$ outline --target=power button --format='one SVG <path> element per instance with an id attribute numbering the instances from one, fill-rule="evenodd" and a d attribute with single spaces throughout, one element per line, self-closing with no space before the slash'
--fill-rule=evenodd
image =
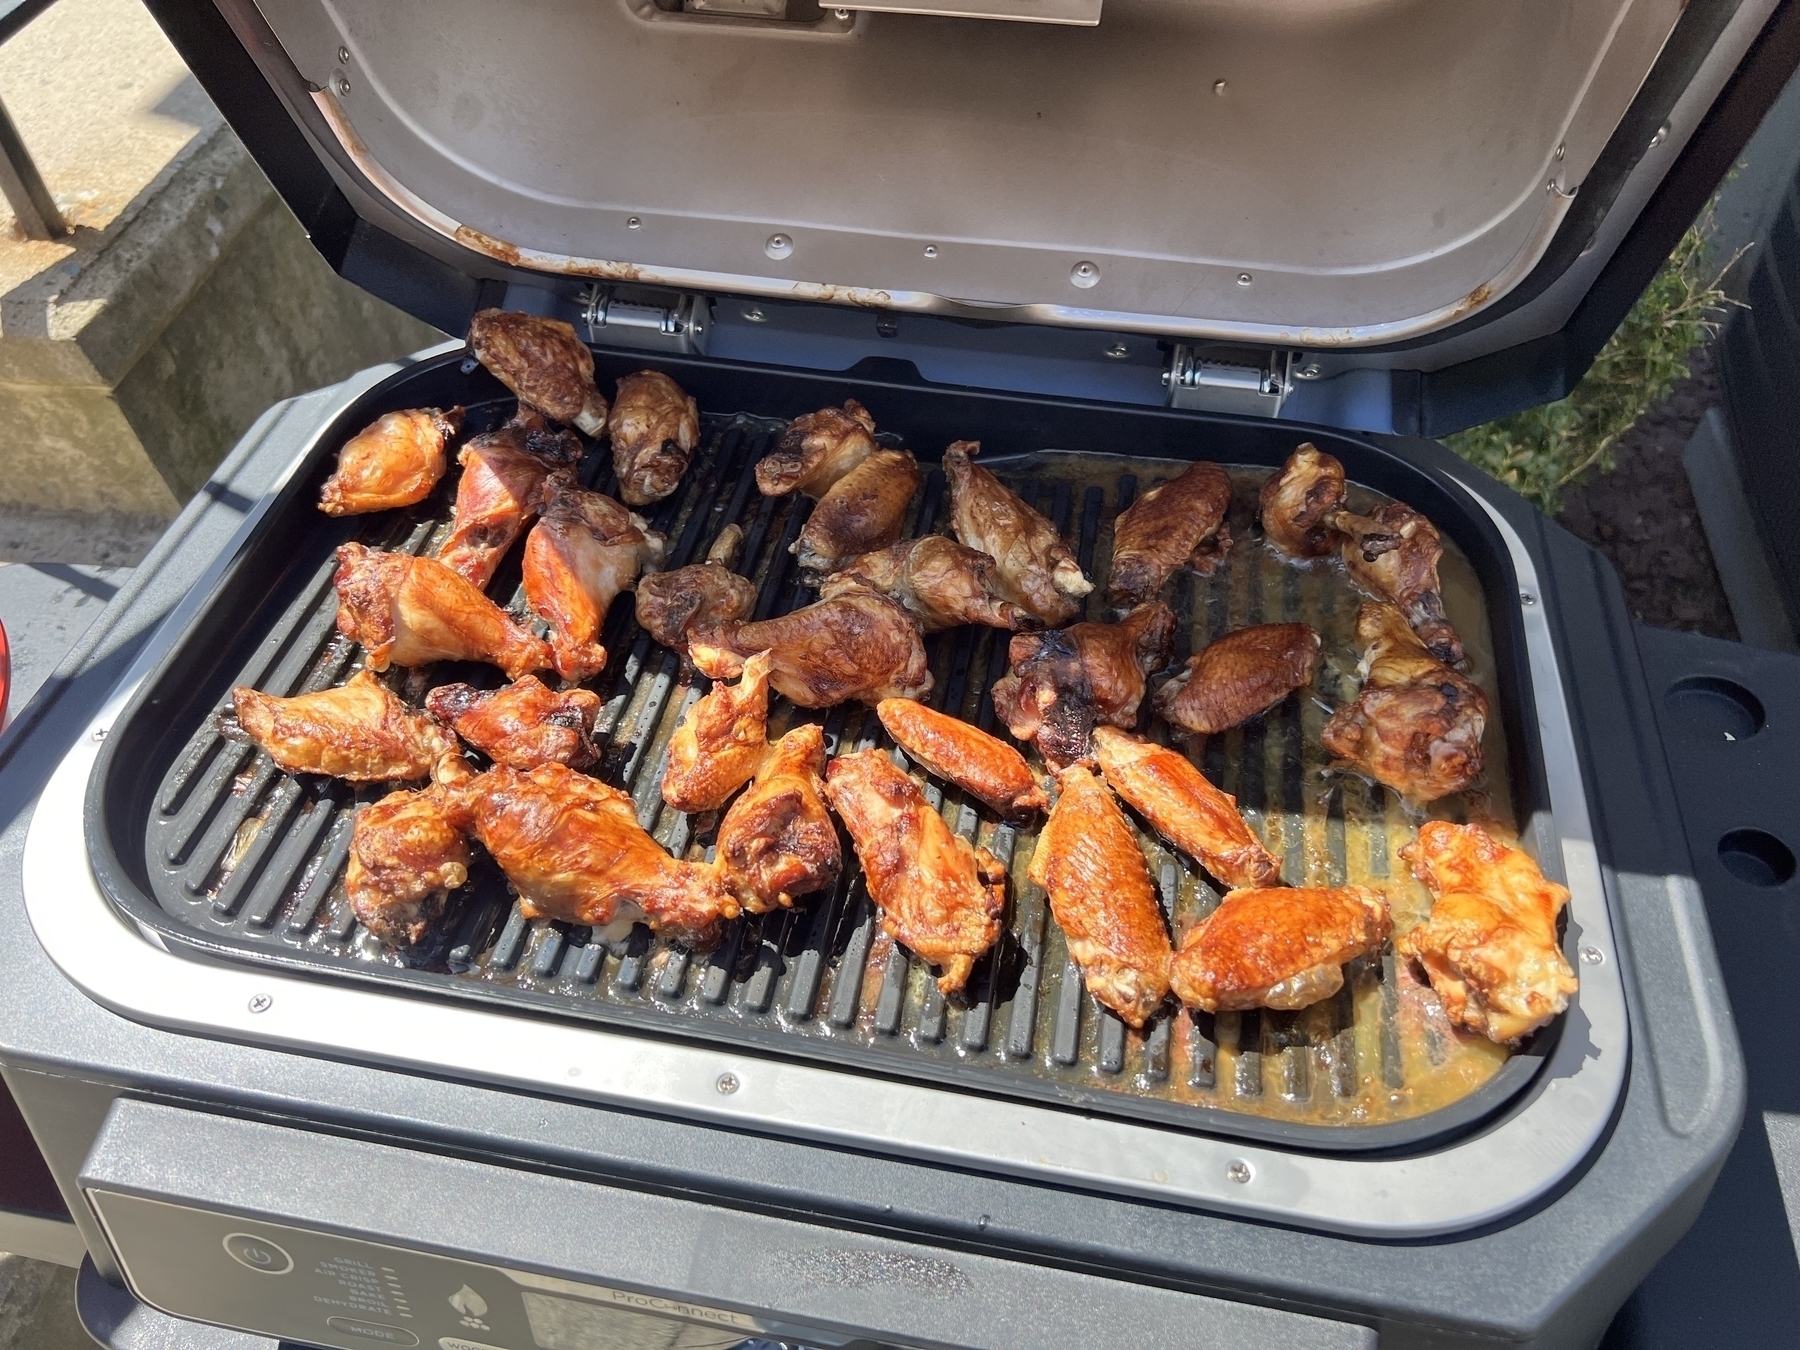
<path id="1" fill-rule="evenodd" d="M 269 1275 L 278 1275 L 290 1272 L 294 1266 L 291 1256 L 280 1246 L 257 1235 L 239 1232 L 228 1234 L 223 1240 L 225 1251 L 236 1261 L 250 1270 Z"/>

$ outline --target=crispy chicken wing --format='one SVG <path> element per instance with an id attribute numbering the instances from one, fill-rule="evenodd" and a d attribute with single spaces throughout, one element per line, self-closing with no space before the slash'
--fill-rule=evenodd
<path id="1" fill-rule="evenodd" d="M 461 887 L 467 880 L 470 854 L 467 838 L 448 816 L 436 787 L 419 792 L 399 791 L 357 811 L 345 871 L 345 891 L 357 919 L 378 939 L 395 946 L 417 943 L 444 908 L 447 892 Z"/>
<path id="2" fill-rule="evenodd" d="M 1479 826 L 1431 821 L 1422 826 L 1415 841 L 1401 850 L 1416 876 L 1434 895 L 1434 907 L 1425 923 L 1396 938 L 1397 951 L 1420 962 L 1451 1020 L 1497 1042 L 1515 1041 L 1542 1026 L 1564 1010 L 1579 986 L 1557 940 L 1557 918 L 1570 896 L 1567 889 L 1545 878 L 1533 859 L 1521 849 L 1500 843 Z"/>
<path id="3" fill-rule="evenodd" d="M 1080 966 L 1088 992 L 1134 1028 L 1142 1027 L 1168 994 L 1171 948 L 1164 920 L 1139 843 L 1110 791 L 1087 767 L 1077 765 L 1059 774 L 1059 796 L 1039 837 L 1029 869 L 1030 879 L 1046 891 L 1053 915 L 1066 937 L 1069 956 Z"/>
<path id="4" fill-rule="evenodd" d="M 459 406 L 446 411 L 428 408 L 387 413 L 348 441 L 340 451 L 335 471 L 322 488 L 319 510 L 334 516 L 361 514 L 415 504 L 428 496 L 447 471 L 447 444 L 460 430 L 465 411 Z"/>
<path id="5" fill-rule="evenodd" d="M 607 404 L 595 387 L 592 354 L 571 325 L 563 321 L 488 308 L 472 316 L 467 340 L 471 353 L 522 401 L 559 422 L 573 424 L 590 436 L 599 437 L 606 428 Z"/>
<path id="6" fill-rule="evenodd" d="M 1110 786 L 1163 837 L 1201 863 L 1214 876 L 1231 887 L 1253 887 L 1278 882 L 1279 866 L 1237 811 L 1235 798 L 1214 786 L 1184 755 L 1107 726 L 1096 727 L 1093 739 L 1099 764 Z"/>
<path id="7" fill-rule="evenodd" d="M 409 780 L 427 777 L 440 756 L 455 749 L 455 739 L 426 715 L 406 705 L 368 670 L 357 672 L 344 686 L 288 698 L 274 696 L 241 686 L 231 691 L 238 725 L 286 772 L 321 774 L 358 782 Z"/>
<path id="8" fill-rule="evenodd" d="M 715 810 L 755 774 L 768 746 L 766 735 L 771 654 L 763 650 L 744 660 L 738 685 L 719 684 L 693 705 L 672 734 L 661 792 L 666 804 L 685 813 Z"/>
<path id="9" fill-rule="evenodd" d="M 1488 713 L 1488 699 L 1478 686 L 1431 655 L 1397 607 L 1381 602 L 1367 602 L 1358 610 L 1357 641 L 1364 646 L 1365 683 L 1357 700 L 1333 714 L 1321 733 L 1321 745 L 1346 766 L 1369 776 L 1420 804 L 1467 788 L 1482 772 L 1482 739 Z"/>
<path id="10" fill-rule="evenodd" d="M 1397 605 L 1432 654 L 1452 666 L 1464 661 L 1463 644 L 1445 615 L 1438 569 L 1443 550 L 1439 533 L 1427 518 L 1399 501 L 1390 501 L 1364 517 L 1344 511 L 1336 514 L 1333 521 L 1345 536 L 1341 552 L 1348 574 L 1368 591 Z"/>
<path id="11" fill-rule="evenodd" d="M 911 453 L 899 450 L 877 449 L 838 481 L 822 496 L 791 548 L 802 568 L 815 573 L 829 573 L 855 556 L 886 548 L 900 539 L 909 506 L 924 477 Z"/>
<path id="12" fill-rule="evenodd" d="M 1342 463 L 1309 442 L 1299 446 L 1278 472 L 1265 482 L 1260 495 L 1260 514 L 1265 537 L 1276 549 L 1300 559 L 1324 557 L 1337 545 L 1338 537 L 1330 518 L 1343 507 L 1347 487 Z"/>
<path id="13" fill-rule="evenodd" d="M 484 661 L 498 666 L 512 678 L 553 665 L 552 653 L 545 643 L 521 629 L 479 589 L 437 560 L 375 551 L 353 542 L 337 549 L 338 566 L 334 581 L 339 600 L 337 627 L 344 636 L 366 647 L 369 667 L 380 672 L 391 664 L 412 667 L 443 659 Z"/>
<path id="14" fill-rule="evenodd" d="M 877 704 L 877 713 L 886 731 L 912 760 L 936 776 L 960 786 L 1009 819 L 1020 822 L 1049 807 L 1049 798 L 1021 755 L 1010 746 L 974 726 L 909 699 L 886 699 Z"/>
<path id="15" fill-rule="evenodd" d="M 996 559 L 999 585 L 1006 597 L 1048 624 L 1064 624 L 1081 612 L 1083 598 L 1093 590 L 1076 558 L 1049 520 L 1027 505 L 989 471 L 971 462 L 979 450 L 979 441 L 954 443 L 945 451 L 944 466 L 952 494 L 952 525 L 958 541 Z"/>
<path id="16" fill-rule="evenodd" d="M 1201 734 L 1217 734 L 1253 718 L 1281 702 L 1288 694 L 1312 681 L 1323 645 L 1319 632 L 1302 622 L 1251 626 L 1225 634 L 1191 657 L 1183 670 L 1162 686 L 1154 697 L 1157 711 L 1171 724 Z"/>
<path id="17" fill-rule="evenodd" d="M 937 985 L 946 996 L 963 989 L 976 961 L 998 938 L 1005 906 L 1005 871 L 987 851 L 952 833 L 910 777 L 900 771 L 885 752 L 870 749 L 832 760 L 828 768 L 825 793 L 847 827 L 862 865 L 871 897 L 881 909 L 883 930 L 940 970 Z"/>
<path id="18" fill-rule="evenodd" d="M 741 528 L 731 524 L 721 534 L 704 562 L 641 577 L 637 586 L 636 615 L 639 625 L 659 644 L 685 655 L 692 633 L 745 618 L 754 610 L 758 594 L 754 583 L 731 570 L 742 536 Z"/>
<path id="19" fill-rule="evenodd" d="M 522 558 L 522 574 L 527 605 L 548 624 L 557 673 L 569 682 L 589 679 L 605 667 L 607 655 L 597 638 L 611 603 L 621 591 L 631 589 L 640 571 L 659 567 L 665 551 L 665 537 L 610 497 L 581 488 L 572 470 L 559 470 L 546 477 L 541 492 L 541 517 L 528 535 Z"/>
<path id="20" fill-rule="evenodd" d="M 785 431 L 776 449 L 756 464 L 755 477 L 762 494 L 775 497 L 796 490 L 818 500 L 838 481 L 876 450 L 874 419 L 860 403 L 848 399 L 842 408 L 828 407 L 795 419 Z"/>
<path id="21" fill-rule="evenodd" d="M 1039 628 L 1041 622 L 1027 610 L 1008 601 L 997 585 L 995 560 L 952 539 L 937 535 L 928 535 L 854 558 L 820 584 L 820 598 L 828 598 L 856 587 L 877 591 L 905 607 L 929 634 L 969 622 L 1013 630 Z"/>
<path id="22" fill-rule="evenodd" d="M 686 471 L 699 440 L 699 416 L 696 402 L 669 376 L 649 369 L 620 378 L 608 423 L 614 468 L 622 501 L 636 507 L 664 499 L 672 493 Z"/>
<path id="23" fill-rule="evenodd" d="M 1273 888 L 1233 890 L 1187 934 L 1171 964 L 1171 985 L 1183 1003 L 1210 1013 L 1264 1007 L 1281 1010 L 1302 1009 L 1333 995 L 1343 986 L 1343 964 L 1381 947 L 1392 927 L 1384 897 L 1363 886 L 1338 888 Z"/>
<path id="24" fill-rule="evenodd" d="M 536 414 L 526 411 L 496 432 L 472 439 L 457 455 L 464 470 L 458 484 L 452 529 L 437 553 L 439 561 L 484 590 L 508 550 L 538 510 L 543 482 L 551 470 L 575 466 L 582 456 L 582 446 L 574 434 L 547 429 Z"/>
<path id="25" fill-rule="evenodd" d="M 592 691 L 580 688 L 552 691 L 533 675 L 527 675 L 498 690 L 479 690 L 461 682 L 432 689 L 425 702 L 432 715 L 451 727 L 458 737 L 500 765 L 526 771 L 547 763 L 563 763 L 580 769 L 599 757 L 589 737 L 602 700 Z"/>
<path id="26" fill-rule="evenodd" d="M 839 838 L 823 796 L 826 754 L 822 728 L 810 722 L 794 728 L 768 748 L 751 787 L 735 800 L 720 825 L 717 837 L 717 860 L 725 885 L 748 913 L 762 913 L 791 905 L 795 898 L 828 888 L 842 869 Z"/>
<path id="27" fill-rule="evenodd" d="M 1148 673 L 1166 663 L 1175 623 L 1173 612 L 1158 600 L 1137 607 L 1116 623 L 1083 623 L 1047 633 L 1014 635 L 1009 650 L 1011 669 L 991 690 L 995 709 L 1017 740 L 1034 742 L 1054 770 L 1079 762 L 1092 754 L 1092 730 L 1098 722 L 1128 729 L 1135 725 Z"/>
<path id="28" fill-rule="evenodd" d="M 1157 486 L 1139 498 L 1115 520 L 1108 600 L 1116 606 L 1134 605 L 1154 598 L 1171 575 L 1184 566 L 1209 576 L 1231 547 L 1231 534 L 1224 519 L 1232 498 L 1232 485 L 1226 472 L 1216 464 L 1200 460 L 1173 480 Z"/>
<path id="29" fill-rule="evenodd" d="M 874 592 L 858 591 L 812 604 L 778 618 L 757 622 L 726 622 L 692 633 L 689 649 L 694 664 L 711 679 L 737 678 L 749 656 L 761 651 L 772 653 L 771 683 L 777 691 L 803 707 L 826 707 L 852 699 L 874 704 L 887 697 L 918 698 L 931 689 L 932 678 L 918 626 L 899 605 Z"/>

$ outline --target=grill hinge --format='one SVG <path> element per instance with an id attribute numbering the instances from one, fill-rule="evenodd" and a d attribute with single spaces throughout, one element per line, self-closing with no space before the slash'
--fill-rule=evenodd
<path id="1" fill-rule="evenodd" d="M 703 296 L 670 292 L 640 291 L 628 288 L 596 285 L 581 293 L 580 302 L 589 340 L 597 344 L 685 354 L 704 353 L 708 316 L 707 302 Z"/>
<path id="2" fill-rule="evenodd" d="M 1176 344 L 1164 379 L 1171 407 L 1276 418 L 1292 386 L 1294 352 L 1270 350 L 1261 354 L 1237 349 L 1226 352 Z"/>

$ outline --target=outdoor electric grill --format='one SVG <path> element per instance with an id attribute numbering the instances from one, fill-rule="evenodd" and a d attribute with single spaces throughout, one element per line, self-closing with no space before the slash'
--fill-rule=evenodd
<path id="1" fill-rule="evenodd" d="M 84 1305 L 117 1345 L 155 1314 L 302 1345 L 500 1350 L 727 1346 L 758 1337 L 809 1346 L 1594 1344 L 1634 1285 L 1693 1219 L 1737 1130 L 1743 1077 L 1644 672 L 1616 580 L 1588 549 L 1426 437 L 1566 392 L 1792 68 L 1800 21 L 1773 4 L 1507 0 L 1475 15 L 1424 5 L 996 1 L 818 7 L 709 1 L 426 7 L 226 0 L 152 8 L 342 274 L 455 333 L 488 304 L 568 319 L 593 344 L 599 387 L 646 365 L 673 375 L 702 408 L 702 443 L 678 492 L 648 511 L 681 566 L 736 524 L 763 618 L 811 599 L 789 552 L 809 503 L 757 493 L 751 471 L 791 417 L 855 397 L 928 469 L 908 532 L 946 528 L 945 445 L 979 439 L 982 462 L 1050 517 L 1101 582 L 1117 513 L 1197 458 L 1229 467 L 1237 545 L 1217 572 L 1174 581 L 1178 658 L 1241 624 L 1304 619 L 1327 644 L 1315 686 L 1199 752 L 1296 884 L 1371 883 L 1422 909 L 1400 853 L 1420 819 L 1389 791 L 1325 770 L 1318 728 L 1356 690 L 1355 591 L 1337 571 L 1290 567 L 1258 544 L 1255 489 L 1305 439 L 1343 460 L 1359 503 L 1403 499 L 1443 532 L 1446 602 L 1492 705 L 1483 782 L 1441 809 L 1502 821 L 1572 894 L 1563 942 L 1582 984 L 1567 1013 L 1510 1051 L 1455 1035 L 1420 977 L 1391 954 L 1352 963 L 1342 992 L 1302 1012 L 1163 1013 L 1137 1033 L 1091 999 L 1026 868 L 1035 836 L 953 789 L 930 788 L 950 825 L 1009 868 L 1007 930 L 956 999 L 884 935 L 857 868 L 791 910 L 733 920 L 714 947 L 525 918 L 497 870 L 481 862 L 422 944 L 394 952 L 358 926 L 341 884 L 354 810 L 379 792 L 282 773 L 226 722 L 234 684 L 287 695 L 341 684 L 364 654 L 336 632 L 332 550 L 345 541 L 429 555 L 447 531 L 455 475 L 415 508 L 334 520 L 313 507 L 343 441 L 388 410 L 464 405 L 469 435 L 505 421 L 512 397 L 455 342 L 278 409 L 247 436 L 109 614 L 121 646 L 6 742 L 8 794 L 37 810 L 9 826 L 0 974 L 0 1065 L 93 1261 Z M 663 807 L 668 736 L 707 683 L 640 631 L 625 599 L 607 617 L 596 774 L 631 793 L 642 824 L 674 855 L 704 855 L 717 821 Z M 933 704 L 992 731 L 1007 634 L 960 627 L 928 639 Z M 1151 875 L 1177 932 L 1219 900 L 1201 869 L 1146 835 Z M 891 744 L 861 704 L 810 712 L 778 703 L 770 730 L 817 719 L 833 752 Z M 403 698 L 492 669 L 388 675 Z M 488 590 L 518 608 L 516 557 Z M 611 486 L 603 450 L 583 462 L 589 486 Z"/>

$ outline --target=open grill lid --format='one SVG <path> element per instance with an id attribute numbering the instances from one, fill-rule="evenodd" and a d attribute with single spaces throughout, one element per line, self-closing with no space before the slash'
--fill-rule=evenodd
<path id="1" fill-rule="evenodd" d="M 806 0 L 340 0 L 150 0 L 150 6 L 336 268 L 373 291 L 453 333 L 506 282 L 531 282 L 569 300 L 594 281 L 1045 327 L 1092 331 L 1172 339 L 1196 368 L 1218 347 L 1273 354 L 1270 376 L 1341 384 L 1337 396 L 1307 399 L 1308 418 L 1433 435 L 1565 393 L 1710 192 L 1796 64 L 1800 20 L 1778 0 L 1162 0 L 881 0 L 824 10 Z M 1032 18 L 1026 23 L 869 10 L 875 5 Z"/>

